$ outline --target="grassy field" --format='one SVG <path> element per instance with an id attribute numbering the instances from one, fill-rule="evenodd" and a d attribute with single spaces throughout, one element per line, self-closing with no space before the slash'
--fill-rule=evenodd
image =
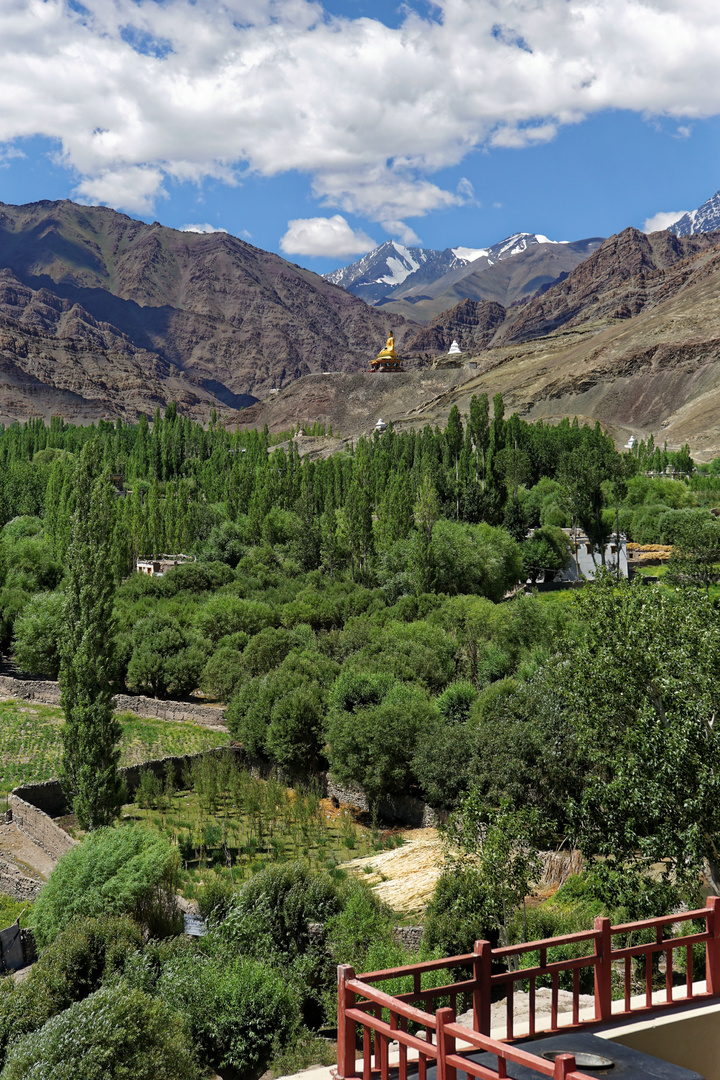
<path id="1" fill-rule="evenodd" d="M 21 702 L 0 702 L 0 799 L 18 784 L 48 780 L 57 776 L 61 757 L 63 716 L 59 708 Z M 171 754 L 189 754 L 229 743 L 229 735 L 186 722 L 177 722 L 140 718 L 124 712 L 120 717 L 122 725 L 122 764 L 132 764 Z"/>
<path id="2" fill-rule="evenodd" d="M 364 824 L 348 809 L 338 810 L 315 789 L 289 789 L 276 779 L 264 780 L 248 773 L 227 758 L 208 758 L 195 762 L 183 777 L 178 791 L 174 780 L 164 785 L 148 772 L 135 795 L 135 802 L 123 808 L 124 821 L 141 821 L 165 833 L 178 848 L 181 866 L 181 890 L 188 898 L 197 895 L 197 890 L 218 878 L 234 886 L 271 863 L 299 859 L 312 868 L 333 871 L 342 862 L 400 845 L 404 839 L 394 831 L 380 831 Z"/>

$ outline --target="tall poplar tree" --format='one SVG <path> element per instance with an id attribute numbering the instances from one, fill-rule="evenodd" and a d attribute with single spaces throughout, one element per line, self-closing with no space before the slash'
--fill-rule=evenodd
<path id="1" fill-rule="evenodd" d="M 115 509 L 115 496 L 109 474 L 99 472 L 103 453 L 98 440 L 86 444 L 80 453 L 75 474 L 76 505 L 71 528 L 60 675 L 61 703 L 65 716 L 61 781 L 81 827 L 91 829 L 110 823 L 117 815 L 121 805 L 120 782 L 118 773 L 120 725 L 114 714 L 111 683 L 114 673 L 114 657 L 112 645 L 112 615 L 114 588 L 114 573 L 112 543 Z"/>

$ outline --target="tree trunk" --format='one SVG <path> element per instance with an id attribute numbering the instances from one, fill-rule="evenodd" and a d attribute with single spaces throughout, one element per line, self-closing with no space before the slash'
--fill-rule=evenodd
<path id="1" fill-rule="evenodd" d="M 711 886 L 712 895 L 720 896 L 720 863 L 715 859 L 708 857 L 707 862 L 708 875 Z"/>

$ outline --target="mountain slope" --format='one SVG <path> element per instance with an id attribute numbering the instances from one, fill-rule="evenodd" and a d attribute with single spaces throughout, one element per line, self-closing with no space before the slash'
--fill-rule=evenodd
<path id="1" fill-rule="evenodd" d="M 684 236 L 702 232 L 711 232 L 720 230 L 720 190 L 697 209 L 686 214 L 670 226 L 668 231 L 679 236 Z"/>
<path id="2" fill-rule="evenodd" d="M 498 328 L 503 325 L 506 318 L 506 309 L 500 304 L 493 301 L 478 302 L 470 299 L 465 299 L 448 311 L 443 312 L 434 319 L 413 338 L 409 348 L 414 352 L 433 355 L 439 353 L 447 352 L 453 341 L 457 341 L 463 353 L 476 353 L 488 347 L 493 339 Z"/>
<path id="3" fill-rule="evenodd" d="M 720 234 L 700 234 L 680 238 L 665 230 L 647 235 L 633 228 L 629 228 L 607 240 L 589 257 L 574 269 L 564 280 L 510 314 L 509 325 L 501 330 L 493 344 L 523 341 L 549 334 L 559 328 L 578 325 L 588 320 L 629 318 L 668 298 L 682 288 L 693 269 L 692 260 L 698 255 L 715 247 L 720 241 Z"/>
<path id="4" fill-rule="evenodd" d="M 233 408 L 283 382 L 314 370 L 360 370 L 385 342 L 389 318 L 319 276 L 224 233 L 194 234 L 143 223 L 102 207 L 84 207 L 65 201 L 36 203 L 16 207 L 0 204 L 0 263 L 26 291 L 0 306 L 8 334 L 17 322 L 18 351 L 5 344 L 3 358 L 28 372 L 44 348 L 38 339 L 22 337 L 37 316 L 38 304 L 59 310 L 65 304 L 82 310 L 82 325 L 104 324 L 106 339 L 95 338 L 93 345 L 111 403 L 116 386 L 113 381 L 115 344 L 137 358 L 138 373 L 158 362 L 142 394 L 163 400 L 185 393 L 206 411 L 219 403 Z M 65 369 L 74 362 L 72 339 L 57 322 L 52 330 L 54 355 Z M 399 347 L 418 329 L 393 316 L 392 322 Z M 53 380 L 53 366 L 46 370 L 48 406 L 53 393 L 63 388 Z"/>
<path id="5" fill-rule="evenodd" d="M 508 411 L 516 410 L 528 418 L 553 422 L 578 415 L 580 422 L 601 422 L 622 446 L 630 434 L 645 438 L 652 432 L 657 443 L 666 440 L 672 449 L 688 441 L 693 454 L 703 460 L 720 455 L 720 233 L 678 238 L 665 232 L 646 236 L 631 228 L 605 242 L 601 249 L 543 296 L 509 312 L 494 337 L 495 346 L 465 353 L 461 369 L 426 370 L 395 376 L 379 385 L 374 376 L 354 375 L 322 380 L 300 380 L 266 405 L 255 405 L 249 412 L 253 423 L 286 426 L 287 415 L 311 416 L 313 407 L 346 436 L 371 430 L 378 415 L 402 428 L 444 423 L 453 404 L 467 414 L 473 393 L 503 394 Z M 476 327 L 491 316 L 490 304 L 471 308 L 469 300 L 455 312 L 456 327 L 462 318 Z M 533 338 L 525 335 L 554 325 L 556 329 Z"/>
<path id="6" fill-rule="evenodd" d="M 592 254 L 602 243 L 602 237 L 564 243 L 552 242 L 532 234 L 519 234 L 487 250 L 492 254 L 480 257 L 467 267 L 455 269 L 428 285 L 407 287 L 411 279 L 394 291 L 388 300 L 381 303 L 382 310 L 391 311 L 425 324 L 465 299 L 496 302 L 506 307 L 532 296 L 539 290 L 548 288 L 560 280 Z"/>
<path id="7" fill-rule="evenodd" d="M 22 284 L 9 270 L 0 270 L 0 421 L 5 422 L 36 416 L 47 418 L 59 411 L 69 420 L 82 422 L 120 415 L 133 420 L 141 413 L 149 415 L 173 398 L 184 412 L 198 420 L 204 420 L 213 407 L 223 408 L 224 401 L 200 380 L 185 375 L 154 352 L 138 349 L 131 339 L 106 322 L 97 320 L 78 304 L 62 299 L 47 289 L 33 290 Z M 235 405 L 252 404 L 255 399 L 248 396 Z"/>

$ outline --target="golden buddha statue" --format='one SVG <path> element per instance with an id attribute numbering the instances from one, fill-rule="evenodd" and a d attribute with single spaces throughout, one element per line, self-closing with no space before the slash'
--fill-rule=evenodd
<path id="1" fill-rule="evenodd" d="M 385 348 L 378 354 L 378 358 L 385 358 L 396 359 L 396 353 L 394 343 L 394 336 L 393 331 L 390 331 Z"/>
<path id="2" fill-rule="evenodd" d="M 403 371 L 402 362 L 396 352 L 394 344 L 394 335 L 392 330 L 390 332 L 385 346 L 374 360 L 370 362 L 370 372 L 385 371 Z"/>

